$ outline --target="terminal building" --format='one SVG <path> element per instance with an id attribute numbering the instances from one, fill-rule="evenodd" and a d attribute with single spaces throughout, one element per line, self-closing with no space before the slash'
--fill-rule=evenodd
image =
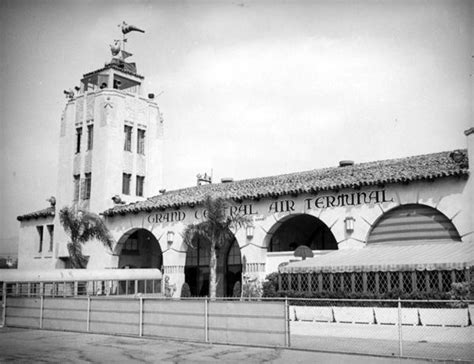
<path id="1" fill-rule="evenodd" d="M 60 122 L 60 139 L 57 192 L 48 208 L 20 216 L 19 270 L 50 270 L 70 267 L 67 245 L 69 239 L 59 223 L 58 213 L 62 207 L 74 205 L 102 215 L 115 241 L 113 252 L 109 251 L 99 243 L 89 242 L 83 249 L 88 258 L 88 269 L 159 268 L 177 288 L 174 296 L 179 296 L 182 284 L 187 281 L 194 296 L 208 295 L 209 265 L 208 243 L 200 241 L 194 249 L 183 243 L 182 233 L 188 224 L 201 221 L 206 215 L 201 203 L 207 196 L 222 197 L 230 202 L 226 213 L 246 215 L 252 220 L 252 226 L 234 232 L 234 238 L 219 251 L 217 267 L 218 295 L 231 296 L 236 283 L 242 280 L 243 275 L 262 281 L 269 273 L 280 271 L 282 290 L 349 290 L 355 292 L 396 288 L 407 290 L 449 290 L 450 283 L 469 279 L 469 268 L 474 264 L 474 179 L 469 162 L 474 160 L 474 127 L 465 131 L 467 145 L 459 149 L 398 159 L 361 163 L 345 161 L 334 167 L 238 181 L 228 180 L 169 191 L 163 190 L 162 181 L 164 119 L 152 93 L 143 97 L 142 85 L 145 77 L 138 75 L 136 65 L 115 52 L 113 60 L 101 68 L 85 74 L 76 90 L 67 93 L 68 100 Z M 295 257 L 295 251 L 305 245 L 312 254 L 306 259 Z"/>

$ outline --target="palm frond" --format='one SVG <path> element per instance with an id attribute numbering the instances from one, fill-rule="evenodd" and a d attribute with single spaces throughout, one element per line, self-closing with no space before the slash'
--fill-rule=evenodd
<path id="1" fill-rule="evenodd" d="M 101 217 L 91 212 L 83 211 L 82 218 L 82 226 L 84 226 L 83 232 L 80 237 L 80 241 L 84 243 L 94 238 L 100 241 L 107 247 L 111 250 L 114 242 L 104 222 Z"/>

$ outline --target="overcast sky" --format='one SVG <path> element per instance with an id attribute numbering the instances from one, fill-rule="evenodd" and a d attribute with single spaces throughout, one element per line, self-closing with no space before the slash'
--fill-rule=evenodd
<path id="1" fill-rule="evenodd" d="M 358 162 L 394 158 L 466 147 L 464 132 L 471 124 L 471 96 L 472 5 L 470 1 L 234 1 L 37 1 L 0 0 L 0 34 L 1 199 L 0 254 L 15 253 L 19 226 L 15 216 L 47 207 L 46 198 L 55 194 L 57 180 L 58 140 L 60 116 L 65 104 L 63 90 L 76 86 L 83 74 L 97 69 L 110 60 L 109 44 L 122 35 L 117 26 L 122 20 L 145 29 L 146 33 L 130 33 L 127 49 L 132 52 L 140 74 L 145 76 L 145 92 L 161 93 L 157 100 L 165 120 L 165 147 L 164 186 L 167 190 L 195 185 L 195 174 L 213 171 L 215 182 L 224 176 L 239 179 L 279 174 L 337 165 L 340 159 L 352 159 Z"/>

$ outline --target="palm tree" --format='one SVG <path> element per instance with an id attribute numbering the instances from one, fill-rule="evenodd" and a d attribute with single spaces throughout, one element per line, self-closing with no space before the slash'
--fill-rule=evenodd
<path id="1" fill-rule="evenodd" d="M 82 245 L 94 238 L 102 242 L 105 246 L 111 250 L 114 242 L 103 220 L 96 214 L 85 210 L 77 209 L 73 207 L 65 207 L 60 210 L 59 215 L 60 222 L 66 232 L 70 237 L 71 241 L 67 245 L 72 267 L 75 268 L 86 268 L 88 260 L 82 253 Z"/>
<path id="2" fill-rule="evenodd" d="M 207 196 L 202 204 L 207 213 L 203 221 L 197 224 L 191 224 L 187 225 L 183 233 L 183 240 L 189 247 L 194 248 L 195 239 L 203 239 L 209 241 L 210 257 L 209 268 L 210 272 L 209 285 L 209 294 L 210 298 L 216 298 L 216 293 L 217 282 L 216 278 L 217 254 L 220 248 L 224 246 L 226 242 L 235 238 L 231 230 L 232 229 L 235 231 L 241 227 L 251 225 L 250 218 L 241 215 L 231 216 L 226 215 L 225 210 L 227 206 L 226 200 L 219 198 L 214 198 Z"/>

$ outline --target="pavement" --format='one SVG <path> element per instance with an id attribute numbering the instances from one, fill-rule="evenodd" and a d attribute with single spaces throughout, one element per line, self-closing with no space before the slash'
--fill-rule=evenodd
<path id="1" fill-rule="evenodd" d="M 160 363 L 285 363 L 344 363 L 369 364 L 426 363 L 428 361 L 385 357 L 328 353 L 278 348 L 268 348 L 200 343 L 151 338 L 140 338 L 82 333 L 3 327 L 0 331 L 0 363 Z"/>
<path id="2" fill-rule="evenodd" d="M 400 351 L 398 326 L 392 325 L 380 325 L 307 322 L 294 321 L 290 323 L 291 343 L 292 348 L 307 348 L 307 349 L 377 355 L 398 355 Z M 474 361 L 474 326 L 460 327 L 405 326 L 401 327 L 402 347 L 402 352 L 404 356 L 419 358 Z"/>

